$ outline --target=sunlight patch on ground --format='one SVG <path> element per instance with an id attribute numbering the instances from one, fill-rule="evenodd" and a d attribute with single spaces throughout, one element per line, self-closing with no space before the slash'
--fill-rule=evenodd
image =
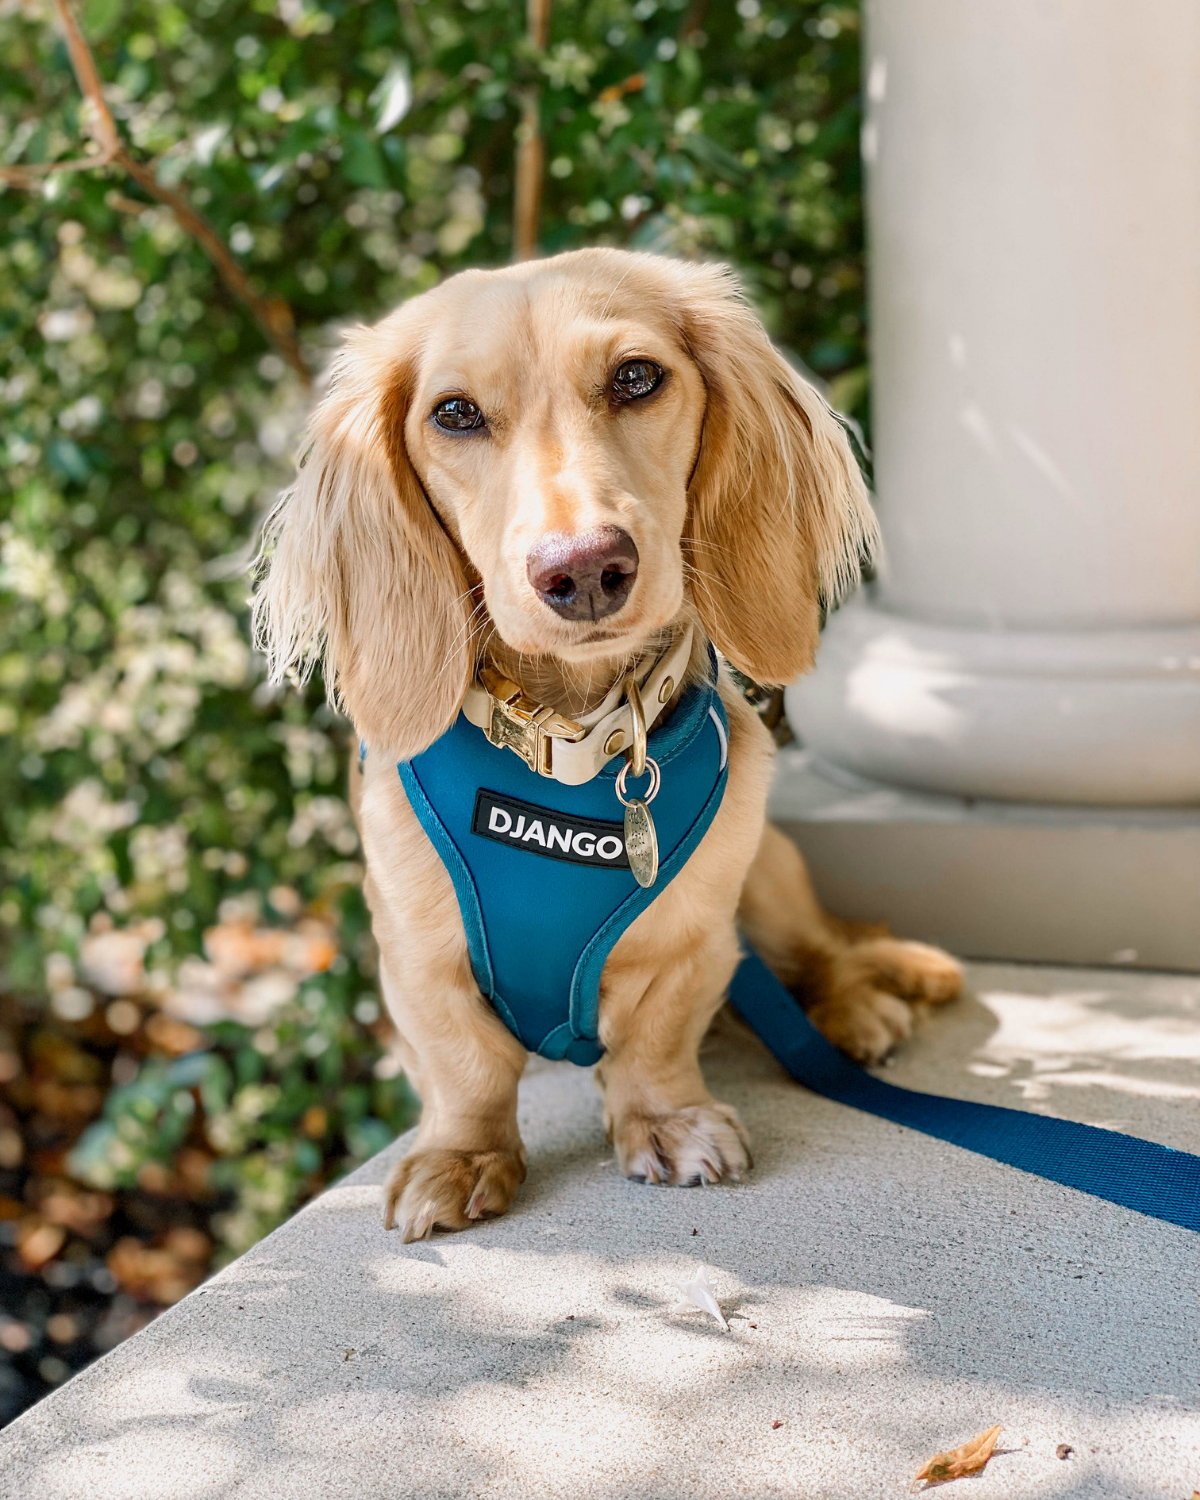
<path id="1" fill-rule="evenodd" d="M 1024 1061 L 1050 1069 L 1062 1068 L 1084 1058 L 1120 1061 L 1167 1060 L 1200 1060 L 1200 1025 L 1194 1017 L 1156 1013 L 1133 1017 L 1107 1008 L 1115 998 L 1105 991 L 1083 991 L 1046 995 L 981 990 L 976 997 L 999 1020 L 999 1028 L 979 1051 L 980 1059 L 1009 1066 Z"/>
<path id="2" fill-rule="evenodd" d="M 1031 1103 L 1050 1099 L 1053 1086 L 1060 1085 L 1103 1088 L 1130 1095 L 1167 1100 L 1200 1099 L 1200 1089 L 1153 1079 L 1142 1078 L 1100 1070 L 1045 1072 L 1034 1077 L 1017 1081 L 1023 1097 Z"/>
<path id="3" fill-rule="evenodd" d="M 190 1479 L 179 1464 L 180 1434 L 174 1424 L 158 1432 L 142 1423 L 103 1441 L 81 1445 L 64 1445 L 63 1452 L 38 1465 L 36 1494 L 50 1500 L 80 1495 L 80 1475 L 86 1475 L 87 1500 L 163 1500 L 163 1472 L 170 1472 L 170 1500 L 207 1500 L 234 1480 L 239 1466 L 237 1445 L 194 1431 L 195 1415 L 188 1440 Z"/>

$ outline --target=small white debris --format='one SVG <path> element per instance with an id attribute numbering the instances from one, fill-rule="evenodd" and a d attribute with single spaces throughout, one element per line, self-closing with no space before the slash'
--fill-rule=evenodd
<path id="1" fill-rule="evenodd" d="M 725 1331 L 729 1332 L 729 1325 L 716 1298 L 705 1265 L 699 1264 L 691 1281 L 680 1279 L 674 1283 L 683 1300 L 671 1308 L 671 1314 L 691 1313 L 697 1311 L 704 1312 L 716 1320 Z"/>

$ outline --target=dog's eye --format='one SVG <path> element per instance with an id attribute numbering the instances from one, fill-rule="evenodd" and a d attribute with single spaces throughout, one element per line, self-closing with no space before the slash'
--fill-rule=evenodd
<path id="1" fill-rule="evenodd" d="M 658 365 L 648 360 L 627 360 L 619 366 L 612 376 L 612 393 L 617 401 L 632 401 L 649 395 L 661 384 L 664 372 Z"/>
<path id="2" fill-rule="evenodd" d="M 466 431 L 480 428 L 485 425 L 483 415 L 476 404 L 464 397 L 454 397 L 442 401 L 436 406 L 432 415 L 434 423 L 445 430 L 452 431 Z"/>

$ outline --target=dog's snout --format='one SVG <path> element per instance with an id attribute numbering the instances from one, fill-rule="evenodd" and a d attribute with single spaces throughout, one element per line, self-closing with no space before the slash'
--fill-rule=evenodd
<path id="1" fill-rule="evenodd" d="M 618 526 L 606 526 L 578 535 L 558 533 L 545 535 L 527 555 L 527 578 L 541 600 L 562 618 L 574 620 L 598 620 L 614 613 L 624 605 L 638 573 L 639 552 L 631 536 Z"/>

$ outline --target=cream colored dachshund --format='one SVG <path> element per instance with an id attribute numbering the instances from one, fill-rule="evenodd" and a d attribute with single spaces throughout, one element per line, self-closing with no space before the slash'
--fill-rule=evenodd
<path id="1" fill-rule="evenodd" d="M 751 1165 L 748 1137 L 735 1111 L 707 1091 L 697 1052 L 738 963 L 742 931 L 834 1044 L 862 1062 L 876 1062 L 910 1033 L 914 1005 L 951 1000 L 961 989 L 960 966 L 939 950 L 840 922 L 820 910 L 796 847 L 764 821 L 774 742 L 724 664 L 760 683 L 785 684 L 812 667 L 822 613 L 853 587 L 877 539 L 873 514 L 843 429 L 819 394 L 779 356 L 727 268 L 597 248 L 493 271 L 465 271 L 348 338 L 311 426 L 297 479 L 268 522 L 255 607 L 257 632 L 276 680 L 322 663 L 326 682 L 366 747 L 351 779 L 384 994 L 423 1111 L 415 1142 L 386 1185 L 384 1222 L 409 1240 L 507 1211 L 526 1172 L 516 1101 L 530 1042 L 491 983 L 489 961 L 514 935 L 497 926 L 522 879 L 582 880 L 614 906 L 619 933 L 594 977 L 594 1044 L 606 1126 L 621 1172 L 649 1183 L 692 1184 L 735 1178 Z M 674 851 L 656 846 L 654 790 L 677 791 L 685 739 L 704 778 L 705 811 Z M 474 913 L 469 863 L 505 859 L 516 873 Z M 557 812 L 560 786 L 611 802 L 613 820 Z M 501 787 L 494 795 L 436 757 L 445 744 Z M 509 768 L 548 795 L 518 798 L 502 791 Z M 558 1046 L 585 1046 L 573 1003 Z M 434 783 L 461 811 L 437 812 Z M 555 924 L 555 902 L 528 919 Z"/>

